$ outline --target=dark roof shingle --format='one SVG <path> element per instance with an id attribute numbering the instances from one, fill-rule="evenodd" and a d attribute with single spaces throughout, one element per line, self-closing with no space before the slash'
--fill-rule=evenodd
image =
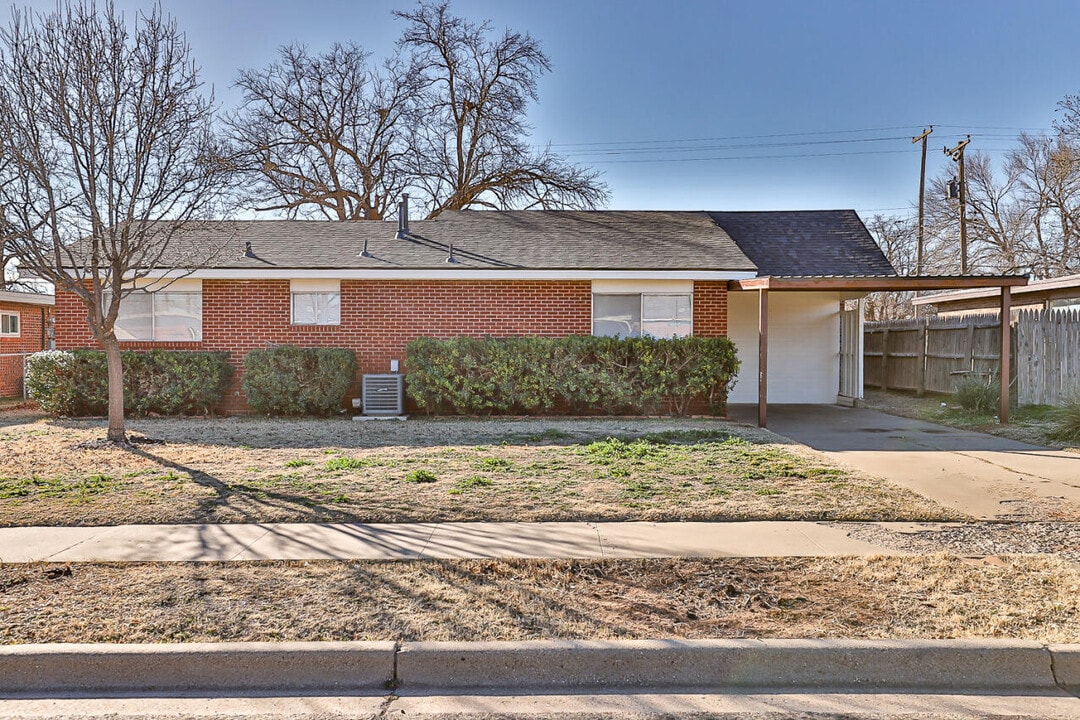
<path id="1" fill-rule="evenodd" d="M 463 211 L 446 213 L 434 220 L 411 221 L 408 239 L 396 239 L 396 223 L 383 222 L 281 221 L 238 221 L 201 224 L 187 236 L 189 242 L 226 243 L 225 251 L 218 253 L 211 265 L 218 268 L 463 269 L 703 270 L 754 271 L 754 266 L 720 227 L 702 212 L 626 211 Z M 451 243 L 457 263 L 449 266 L 446 261 Z M 254 258 L 242 257 L 249 241 Z M 360 256 L 365 244 L 370 257 Z"/>
<path id="2" fill-rule="evenodd" d="M 732 238 L 742 251 L 757 267 L 760 275 L 785 276 L 892 276 L 895 271 L 854 210 L 814 210 L 810 211 L 775 211 L 709 212 L 710 217 Z"/>

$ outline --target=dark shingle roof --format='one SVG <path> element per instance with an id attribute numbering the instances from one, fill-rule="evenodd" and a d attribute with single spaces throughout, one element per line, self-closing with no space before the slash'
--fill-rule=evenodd
<path id="1" fill-rule="evenodd" d="M 218 268 L 465 269 L 707 270 L 754 271 L 755 267 L 721 228 L 702 212 L 628 211 L 467 211 L 446 213 L 435 220 L 411 221 L 409 239 L 396 239 L 396 223 L 382 222 L 281 221 L 238 221 L 201 224 L 187 236 L 190 242 L 225 243 L 225 249 L 217 254 L 211 265 Z M 451 242 L 458 264 L 446 263 Z M 242 257 L 248 241 L 256 258 Z M 365 239 L 370 258 L 361 257 Z"/>
<path id="2" fill-rule="evenodd" d="M 226 269 L 290 269 L 399 270 L 403 269 L 564 270 L 730 271 L 779 276 L 895 275 L 894 271 L 854 211 L 683 212 L 679 211 L 467 211 L 443 213 L 437 220 L 411 221 L 409 238 L 396 238 L 397 223 L 269 220 L 188 223 L 184 234 L 174 239 L 163 263 L 189 266 L 192 258 L 213 258 L 203 266 Z M 451 243 L 457 263 L 446 263 Z M 243 256 L 249 242 L 253 257 Z M 360 256 L 366 245 L 370 257 Z"/>
<path id="3" fill-rule="evenodd" d="M 708 212 L 710 216 L 731 237 L 746 256 L 758 267 L 759 275 L 786 276 L 856 276 L 895 275 L 894 269 L 853 210 L 801 211 Z"/>

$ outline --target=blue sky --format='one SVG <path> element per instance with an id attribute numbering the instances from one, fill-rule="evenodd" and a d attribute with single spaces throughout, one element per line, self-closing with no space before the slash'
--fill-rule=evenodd
<path id="1" fill-rule="evenodd" d="M 616 209 L 753 209 L 856 208 L 864 216 L 907 207 L 917 197 L 919 152 L 909 139 L 931 122 L 938 127 L 931 139 L 928 167 L 931 177 L 951 163 L 941 150 L 971 132 L 971 149 L 1003 153 L 1019 131 L 1049 129 L 1058 100 L 1080 91 L 1080 3 L 1065 0 L 893 2 L 862 0 L 745 1 L 535 0 L 454 0 L 456 14 L 531 33 L 540 40 L 555 66 L 541 83 L 540 100 L 530 114 L 535 140 L 605 172 Z M 390 52 L 403 24 L 391 16 L 392 9 L 410 7 L 407 0 L 327 0 L 312 4 L 288 0 L 161 0 L 187 33 L 196 58 L 223 105 L 236 101 L 230 85 L 239 67 L 261 67 L 272 60 L 278 45 L 298 41 L 318 50 L 335 41 L 355 41 L 380 56 Z M 124 11 L 147 7 L 147 3 L 116 0 Z M 53 0 L 29 3 L 35 9 L 52 9 Z"/>

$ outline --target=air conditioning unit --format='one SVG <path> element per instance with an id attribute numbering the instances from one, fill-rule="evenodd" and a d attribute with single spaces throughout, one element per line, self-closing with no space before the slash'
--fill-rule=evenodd
<path id="1" fill-rule="evenodd" d="M 403 374 L 364 374 L 362 378 L 362 392 L 363 414 L 367 416 L 399 416 L 403 414 Z"/>

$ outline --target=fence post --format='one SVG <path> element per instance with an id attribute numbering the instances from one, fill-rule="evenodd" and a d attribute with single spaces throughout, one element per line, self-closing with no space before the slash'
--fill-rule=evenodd
<path id="1" fill-rule="evenodd" d="M 882 340 L 881 373 L 881 390 L 885 392 L 888 388 L 888 361 L 889 349 L 888 344 L 889 334 L 889 330 L 887 327 L 883 329 Z"/>
<path id="2" fill-rule="evenodd" d="M 926 356 L 927 334 L 927 321 L 924 320 L 919 326 L 919 330 L 917 342 L 917 350 L 918 354 L 917 361 L 916 394 L 920 396 L 924 395 L 925 391 Z"/>
<path id="3" fill-rule="evenodd" d="M 976 320 L 972 319 L 966 319 L 966 346 L 965 350 L 966 358 L 966 368 L 968 372 L 973 372 L 975 369 L 974 346 L 974 337 Z"/>

